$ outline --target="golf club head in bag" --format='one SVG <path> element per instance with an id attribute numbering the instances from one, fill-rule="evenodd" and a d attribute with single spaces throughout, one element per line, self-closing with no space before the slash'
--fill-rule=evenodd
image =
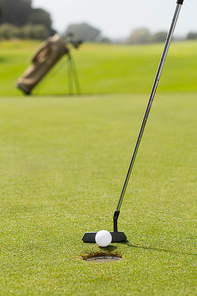
<path id="1" fill-rule="evenodd" d="M 120 210 L 122 203 L 126 190 L 130 177 L 132 170 L 136 157 L 142 137 L 147 121 L 151 108 L 152 104 L 157 88 L 159 82 L 163 67 L 168 51 L 174 30 L 175 29 L 179 14 L 184 0 L 177 0 L 177 3 L 175 11 L 169 31 L 166 40 L 163 51 L 157 71 L 151 92 L 148 103 L 146 109 L 138 136 L 133 153 L 124 183 L 118 203 L 117 207 L 114 213 L 114 231 L 110 232 L 112 236 L 112 242 L 123 242 L 127 239 L 125 234 L 122 232 L 118 232 L 117 229 L 117 222 L 120 212 Z M 82 239 L 84 242 L 91 243 L 95 243 L 95 240 L 96 232 L 86 232 L 83 237 Z"/>

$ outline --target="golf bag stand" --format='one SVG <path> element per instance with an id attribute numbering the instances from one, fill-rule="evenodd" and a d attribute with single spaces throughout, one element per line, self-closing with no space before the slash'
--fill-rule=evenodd
<path id="1" fill-rule="evenodd" d="M 133 167 L 139 147 L 143 134 L 147 121 L 151 108 L 153 101 L 157 88 L 165 61 L 173 34 L 183 2 L 185 0 L 177 0 L 177 3 L 175 11 L 170 28 L 170 29 L 167 35 L 163 51 L 154 81 L 149 99 L 146 109 L 138 136 L 133 153 L 129 167 L 120 196 L 117 207 L 114 213 L 113 220 L 114 231 L 109 233 L 113 234 L 112 235 L 112 242 L 121 242 L 126 240 L 126 235 L 122 232 L 118 232 L 117 222 L 120 212 L 120 210 L 122 203 L 127 187 Z M 95 243 L 95 240 L 96 232 L 89 232 L 85 233 L 82 239 L 84 242 L 91 243 Z"/>
<path id="2" fill-rule="evenodd" d="M 69 51 L 68 54 L 68 58 L 67 62 L 68 72 L 68 83 L 69 91 L 69 95 L 73 95 L 73 81 L 78 95 L 81 94 L 81 89 L 77 72 L 76 66 L 74 60 L 71 55 Z"/>

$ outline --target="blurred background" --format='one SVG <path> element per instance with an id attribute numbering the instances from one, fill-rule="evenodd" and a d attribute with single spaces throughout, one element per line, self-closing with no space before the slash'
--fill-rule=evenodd
<path id="1" fill-rule="evenodd" d="M 155 72 L 161 52 L 172 18 L 176 2 L 171 0 L 162 1 L 154 0 L 145 1 L 141 0 L 135 1 L 125 0 L 121 1 L 117 0 L 74 0 L 70 1 L 58 0 L 54 1 L 50 0 L 0 0 L 0 59 L 2 66 L 0 77 L 3 85 L 0 91 L 0 95 L 17 95 L 19 91 L 14 88 L 15 81 L 23 73 L 30 63 L 30 58 L 41 42 L 57 33 L 65 40 L 72 32 L 75 39 L 84 40 L 78 51 L 73 50 L 72 54 L 75 60 L 81 85 L 82 93 L 148 92 L 153 76 L 149 78 L 149 74 Z M 177 58 L 167 65 L 168 80 L 161 85 L 161 90 L 166 91 L 188 90 L 196 91 L 196 52 L 197 30 L 196 18 L 197 0 L 185 0 L 173 39 L 174 43 L 171 50 Z M 59 69 L 52 69 L 51 78 L 54 84 L 50 85 L 46 80 L 46 88 L 43 84 L 38 92 L 50 94 L 69 93 L 68 87 L 68 72 L 65 61 L 60 60 Z M 180 79 L 180 70 L 184 73 L 190 72 L 190 81 L 187 77 Z M 139 80 L 146 78 L 146 82 L 141 85 Z M 178 60 L 185 60 L 179 65 Z M 176 68 L 178 73 L 173 73 Z"/>
<path id="2" fill-rule="evenodd" d="M 147 1 L 141 0 L 135 1 L 125 0 L 121 1 L 117 0 L 98 0 L 94 1 L 90 0 L 74 0 L 70 1 L 58 0 L 54 1 L 50 0 L 0 0 L 1 13 L 0 24 L 1 24 L 0 37 L 9 39 L 14 37 L 27 38 L 27 37 L 43 39 L 57 32 L 63 35 L 69 30 L 76 31 L 85 41 L 98 42 L 129 43 L 143 43 L 156 41 L 160 41 L 168 29 L 172 14 L 175 5 L 175 1 L 169 0 L 164 1 L 152 0 Z M 184 8 L 181 13 L 182 21 L 177 24 L 175 36 L 179 39 L 195 39 L 197 32 L 196 18 L 197 4 L 197 0 L 187 0 L 184 4 Z M 30 30 L 30 26 L 36 27 L 34 34 Z M 14 28 L 11 32 L 11 24 Z"/>

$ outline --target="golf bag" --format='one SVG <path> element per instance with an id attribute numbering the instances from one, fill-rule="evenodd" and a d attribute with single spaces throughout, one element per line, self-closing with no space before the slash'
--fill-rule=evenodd
<path id="1" fill-rule="evenodd" d="M 34 55 L 31 60 L 32 65 L 28 67 L 21 77 L 17 80 L 16 85 L 16 86 L 26 94 L 30 94 L 32 90 L 40 81 L 50 70 L 60 59 L 64 54 L 68 54 L 69 50 L 66 45 L 63 39 L 57 34 L 53 35 L 55 36 L 50 37 L 45 41 L 39 47 Z"/>

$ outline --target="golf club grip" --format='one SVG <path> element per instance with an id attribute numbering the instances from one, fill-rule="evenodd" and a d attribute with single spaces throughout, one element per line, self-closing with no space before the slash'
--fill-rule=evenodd
<path id="1" fill-rule="evenodd" d="M 181 4 L 182 5 L 184 1 L 185 0 L 177 0 L 177 4 Z"/>

